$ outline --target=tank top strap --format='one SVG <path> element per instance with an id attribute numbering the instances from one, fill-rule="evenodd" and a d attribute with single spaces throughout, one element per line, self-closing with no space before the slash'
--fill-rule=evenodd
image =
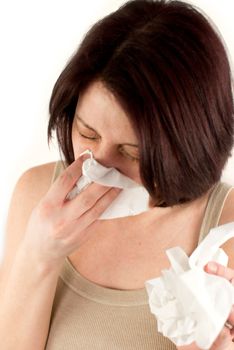
<path id="1" fill-rule="evenodd" d="M 61 160 L 57 160 L 59 161 L 56 161 L 52 177 L 51 181 L 51 185 L 63 171 L 66 167 L 65 162 Z"/>
<path id="2" fill-rule="evenodd" d="M 224 182 L 218 182 L 214 189 L 211 193 L 208 202 L 203 220 L 200 231 L 199 239 L 198 244 L 204 239 L 209 232 L 211 228 L 219 226 L 218 225 L 219 221 L 225 202 L 226 199 L 231 190 L 232 190 L 233 186 Z"/>

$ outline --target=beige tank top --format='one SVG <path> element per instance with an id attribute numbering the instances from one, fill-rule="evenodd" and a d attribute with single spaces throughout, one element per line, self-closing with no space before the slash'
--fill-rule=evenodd
<path id="1" fill-rule="evenodd" d="M 73 266 L 67 257 L 59 277 L 52 310 L 50 326 L 47 342 L 45 350 L 75 350 L 79 349 L 86 350 L 148 350 L 156 349 L 165 350 L 175 350 L 176 346 L 168 339 L 161 334 L 157 332 L 157 324 L 155 316 L 151 314 L 148 303 L 148 296 L 145 288 L 134 290 L 121 290 L 104 287 L 96 284 L 87 279 L 78 272 Z M 199 242 L 204 238 L 211 228 L 217 226 L 219 221 L 223 206 L 232 186 L 226 183 L 218 182 L 211 193 L 208 202 L 200 231 Z M 52 181 L 52 183 L 64 168 L 64 166 L 59 160 L 56 164 Z"/>

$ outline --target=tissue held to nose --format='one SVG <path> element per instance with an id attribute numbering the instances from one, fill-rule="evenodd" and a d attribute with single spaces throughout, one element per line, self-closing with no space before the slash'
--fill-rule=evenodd
<path id="1" fill-rule="evenodd" d="M 72 199 L 88 186 L 90 183 L 95 182 L 102 185 L 113 187 L 118 187 L 123 189 L 116 199 L 111 204 L 100 217 L 100 219 L 107 219 L 135 215 L 148 210 L 149 195 L 145 188 L 126 176 L 122 174 L 114 168 L 106 168 L 95 160 L 91 151 L 87 150 L 79 155 L 88 154 L 90 157 L 83 162 L 82 169 L 82 175 L 71 192 L 67 196 L 68 199 Z"/>

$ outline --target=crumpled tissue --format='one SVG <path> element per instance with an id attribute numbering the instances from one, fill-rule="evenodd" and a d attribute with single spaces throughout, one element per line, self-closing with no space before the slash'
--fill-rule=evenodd
<path id="1" fill-rule="evenodd" d="M 106 186 L 115 187 L 123 189 L 120 193 L 109 206 L 101 215 L 98 219 L 107 219 L 135 215 L 148 210 L 149 195 L 145 188 L 121 173 L 113 167 L 109 168 L 103 166 L 95 160 L 91 151 L 87 150 L 79 155 L 87 154 L 91 157 L 85 160 L 82 165 L 82 176 L 81 176 L 72 190 L 67 196 L 68 199 L 72 199 L 93 182 Z"/>
<path id="2" fill-rule="evenodd" d="M 158 331 L 160 332 L 178 346 L 186 345 L 195 341 L 196 345 L 202 349 L 209 349 L 221 331 L 231 311 L 231 308 L 234 303 L 234 288 L 232 284 L 223 277 L 209 274 L 202 269 L 210 261 L 215 261 L 227 267 L 228 257 L 224 251 L 219 247 L 234 236 L 234 221 L 211 229 L 208 234 L 189 257 L 186 254 L 180 247 L 174 247 L 165 251 L 171 264 L 170 269 L 162 270 L 162 276 L 157 278 L 145 281 L 145 285 L 149 298 L 149 304 L 151 312 L 156 316 Z"/>

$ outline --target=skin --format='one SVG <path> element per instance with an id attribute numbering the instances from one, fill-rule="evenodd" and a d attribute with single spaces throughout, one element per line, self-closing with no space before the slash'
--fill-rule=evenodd
<path id="1" fill-rule="evenodd" d="M 37 346 L 44 348 L 47 336 L 57 277 L 67 255 L 71 260 L 71 254 L 78 258 L 77 270 L 87 278 L 95 283 L 119 289 L 135 289 L 143 287 L 145 280 L 159 276 L 162 270 L 169 267 L 165 252 L 168 247 L 180 246 L 189 256 L 197 245 L 197 240 L 209 193 L 187 205 L 164 208 L 151 208 L 146 212 L 138 215 L 110 220 L 98 220 L 101 214 L 119 194 L 116 189 L 95 184 L 88 186 L 81 194 L 70 201 L 66 200 L 67 195 L 80 177 L 83 158 L 79 158 L 79 153 L 89 147 L 99 161 L 107 166 L 114 166 L 122 172 L 136 181 L 140 183 L 137 161 L 128 157 L 137 157 L 132 148 L 126 148 L 126 142 L 137 142 L 127 118 L 111 94 L 99 84 L 85 92 L 77 107 L 80 113 L 86 113 L 81 117 L 94 128 L 98 128 L 99 140 L 77 139 L 77 130 L 73 129 L 73 138 L 76 160 L 61 173 L 55 181 L 51 184 L 55 163 L 42 164 L 26 171 L 17 182 L 11 201 L 7 222 L 4 258 L 0 268 L 0 292 L 4 291 L 6 297 L 5 302 L 2 297 L 1 319 L 5 321 L 0 326 L 5 341 L 5 334 L 15 334 L 7 340 L 6 347 L 25 349 L 35 348 L 35 333 Z M 229 268 L 221 267 L 215 273 L 231 281 L 233 277 L 234 261 L 234 240 L 228 240 L 223 248 L 229 257 Z M 234 220 L 234 188 L 226 198 L 218 224 L 221 225 Z M 233 349 L 230 331 L 225 326 L 213 345 L 212 350 Z M 33 306 L 21 311 L 26 299 Z M 15 329 L 15 320 L 19 320 L 20 328 Z M 187 349 L 197 349 L 192 343 Z M 232 323 L 233 311 L 228 319 Z"/>
<path id="2" fill-rule="evenodd" d="M 142 183 L 139 175 L 138 150 L 138 142 L 132 128 L 127 116 L 111 92 L 107 90 L 101 82 L 97 81 L 89 86 L 80 96 L 76 108 L 72 132 L 72 137 L 75 159 L 79 158 L 80 153 L 88 149 L 92 151 L 96 160 L 107 167 L 113 167 L 140 184 Z M 211 350 L 229 350 L 234 349 L 234 345 L 232 341 L 234 337 L 234 331 L 230 330 L 225 326 L 214 343 Z M 234 280 L 234 270 L 215 264 L 217 268 L 216 271 L 211 270 L 212 265 L 208 265 L 204 268 L 207 273 L 215 274 L 229 280 L 232 284 Z M 126 226 L 131 222 L 136 225 L 140 224 L 143 228 L 146 221 L 141 214 L 132 218 L 124 218 L 123 221 Z M 177 349 L 192 350 L 198 349 L 194 343 L 189 346 L 180 347 Z M 229 316 L 228 321 L 234 325 L 234 310 L 232 309 Z M 114 223 L 108 222 L 108 232 L 115 230 Z M 171 215 L 173 208 L 164 208 L 163 212 L 167 212 Z M 199 203 L 199 199 L 190 206 L 194 210 Z M 181 205 L 179 209 L 188 210 L 188 205 Z M 175 211 L 178 209 L 176 205 L 173 209 Z M 92 225 L 95 230 L 98 226 Z M 157 208 L 158 212 L 162 208 Z M 152 216 L 148 218 L 150 222 Z"/>
<path id="3" fill-rule="evenodd" d="M 114 167 L 122 173 L 141 184 L 138 161 L 139 156 L 138 147 L 138 142 L 126 115 L 112 94 L 99 82 L 97 82 L 89 87 L 80 97 L 77 104 L 73 125 L 72 138 L 75 158 L 78 158 L 80 153 L 87 149 L 92 150 L 95 159 L 107 167 Z M 89 127 L 93 129 L 92 131 Z"/>

